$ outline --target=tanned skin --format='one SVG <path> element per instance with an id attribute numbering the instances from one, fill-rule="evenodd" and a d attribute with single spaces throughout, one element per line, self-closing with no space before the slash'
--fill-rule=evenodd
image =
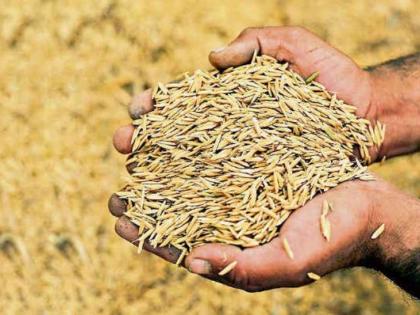
<path id="1" fill-rule="evenodd" d="M 342 268 L 365 266 L 382 272 L 402 288 L 416 297 L 420 297 L 420 201 L 398 190 L 379 178 L 371 182 L 349 181 L 317 196 L 292 214 L 282 227 L 279 236 L 264 245 L 244 250 L 234 246 L 221 244 L 207 244 L 194 249 L 182 264 L 192 272 L 227 285 L 249 291 L 260 291 L 274 288 L 302 286 L 313 281 L 307 277 L 307 272 L 314 272 L 322 276 Z M 357 114 L 373 122 L 380 121 L 386 125 L 387 130 L 384 144 L 379 148 L 371 151 L 372 161 L 417 151 L 420 146 L 420 55 L 416 54 L 363 70 L 350 58 L 325 42 L 312 33 L 300 27 L 246 28 L 229 46 L 210 52 L 209 61 L 219 70 L 249 62 L 256 48 L 261 54 L 269 55 L 280 61 L 288 61 L 291 68 L 305 77 L 316 71 L 320 73 L 317 80 L 338 97 L 357 107 Z M 139 229 L 124 216 L 125 204 L 114 193 L 109 202 L 109 208 L 112 214 L 118 217 L 115 231 L 122 237 L 135 245 Z M 135 97 L 129 108 L 130 114 L 134 119 L 153 110 L 152 91 L 148 90 Z M 333 203 L 334 210 L 329 214 L 332 230 L 332 239 L 327 243 L 320 233 L 319 218 L 324 198 Z M 131 151 L 130 141 L 134 128 L 130 125 L 118 128 L 114 136 L 114 146 L 120 153 L 127 154 Z M 146 242 L 143 248 L 171 262 L 175 262 L 179 254 L 174 248 L 154 248 Z M 296 258 L 292 261 L 283 249 L 282 242 L 285 236 L 294 252 Z M 233 261 L 237 261 L 236 267 L 224 277 L 218 276 L 218 272 Z M 371 235 L 384 222 L 386 231 L 376 240 L 371 240 Z"/>

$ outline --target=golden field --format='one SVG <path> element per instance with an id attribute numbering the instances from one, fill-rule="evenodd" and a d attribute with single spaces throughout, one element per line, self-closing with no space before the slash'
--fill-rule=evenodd
<path id="1" fill-rule="evenodd" d="M 137 255 L 134 247 L 117 237 L 113 229 L 114 219 L 107 213 L 107 198 L 125 181 L 124 158 L 113 151 L 111 139 L 114 128 L 129 122 L 126 106 L 133 94 L 160 81 L 167 81 L 179 73 L 197 68 L 208 68 L 207 55 L 212 48 L 222 46 L 247 26 L 295 24 L 306 26 L 365 66 L 420 50 L 420 1 L 399 0 L 377 1 L 273 1 L 222 0 L 152 1 L 15 0 L 1 2 L 0 7 L 0 232 L 0 314 L 273 314 L 343 314 L 418 314 L 420 306 L 383 277 L 370 271 L 358 269 L 337 272 L 312 285 L 296 289 L 282 289 L 253 294 L 242 292 L 209 282 L 147 254 Z M 420 197 L 420 154 L 388 161 L 371 169 L 402 188 Z"/>

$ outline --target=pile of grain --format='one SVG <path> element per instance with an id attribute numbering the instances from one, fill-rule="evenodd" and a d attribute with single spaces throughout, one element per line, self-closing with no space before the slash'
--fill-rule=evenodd
<path id="1" fill-rule="evenodd" d="M 370 180 L 371 176 L 364 165 L 369 162 L 368 148 L 374 145 L 379 146 L 383 140 L 385 129 L 379 122 L 373 130 L 368 120 L 356 117 L 354 108 L 327 92 L 323 86 L 313 81 L 314 75 L 306 80 L 268 56 L 254 57 L 252 63 L 223 71 L 206 72 L 198 70 L 192 75 L 185 74 L 183 79 L 175 83 L 159 84 L 154 93 L 156 110 L 133 122 L 136 128 L 132 141 L 133 151 L 127 163 L 136 163 L 131 179 L 119 196 L 128 203 L 126 215 L 139 227 L 140 248 L 146 238 L 155 246 L 173 245 L 185 254 L 194 247 L 203 243 L 218 242 L 250 247 L 268 242 L 278 234 L 281 225 L 295 209 L 299 208 L 318 193 L 326 191 L 342 182 L 353 179 Z M 353 156 L 355 146 L 360 149 L 360 161 Z"/>

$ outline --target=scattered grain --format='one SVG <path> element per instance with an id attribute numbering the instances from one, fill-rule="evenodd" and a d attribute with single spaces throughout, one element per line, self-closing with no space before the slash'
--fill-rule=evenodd
<path id="1" fill-rule="evenodd" d="M 236 261 L 234 261 L 230 263 L 225 267 L 218 273 L 219 276 L 223 276 L 227 274 L 234 269 L 238 262 Z"/>
<path id="2" fill-rule="evenodd" d="M 320 218 L 320 222 L 321 230 L 322 234 L 327 241 L 330 241 L 331 237 L 331 226 L 330 222 L 327 217 L 328 214 L 331 208 L 331 206 L 327 200 L 325 198 L 323 202 L 322 212 Z"/>
<path id="3" fill-rule="evenodd" d="M 371 236 L 371 239 L 376 239 L 384 232 L 385 228 L 385 224 L 381 224 L 373 233 Z"/>
<path id="4" fill-rule="evenodd" d="M 312 272 L 308 272 L 307 274 L 308 278 L 309 278 L 315 281 L 319 280 L 322 278 L 317 274 Z"/>
<path id="5" fill-rule="evenodd" d="M 283 246 L 286 252 L 289 257 L 289 258 L 293 260 L 294 258 L 294 254 L 286 238 L 284 238 L 283 241 Z"/>

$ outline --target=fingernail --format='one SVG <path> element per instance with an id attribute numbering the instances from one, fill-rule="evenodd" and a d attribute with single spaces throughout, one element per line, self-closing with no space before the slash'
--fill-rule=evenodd
<path id="1" fill-rule="evenodd" d="M 141 117 L 141 115 L 143 115 L 145 111 L 142 105 L 138 103 L 139 102 L 135 99 L 129 104 L 128 109 L 129 114 L 132 119 L 137 119 Z"/>
<path id="2" fill-rule="evenodd" d="M 211 266 L 209 262 L 205 260 L 199 259 L 193 259 L 189 265 L 188 268 L 192 273 L 201 274 L 210 274 L 211 272 Z"/>
<path id="3" fill-rule="evenodd" d="M 224 46 L 222 47 L 216 48 L 212 50 L 212 53 L 219 53 L 223 51 L 226 47 Z"/>

